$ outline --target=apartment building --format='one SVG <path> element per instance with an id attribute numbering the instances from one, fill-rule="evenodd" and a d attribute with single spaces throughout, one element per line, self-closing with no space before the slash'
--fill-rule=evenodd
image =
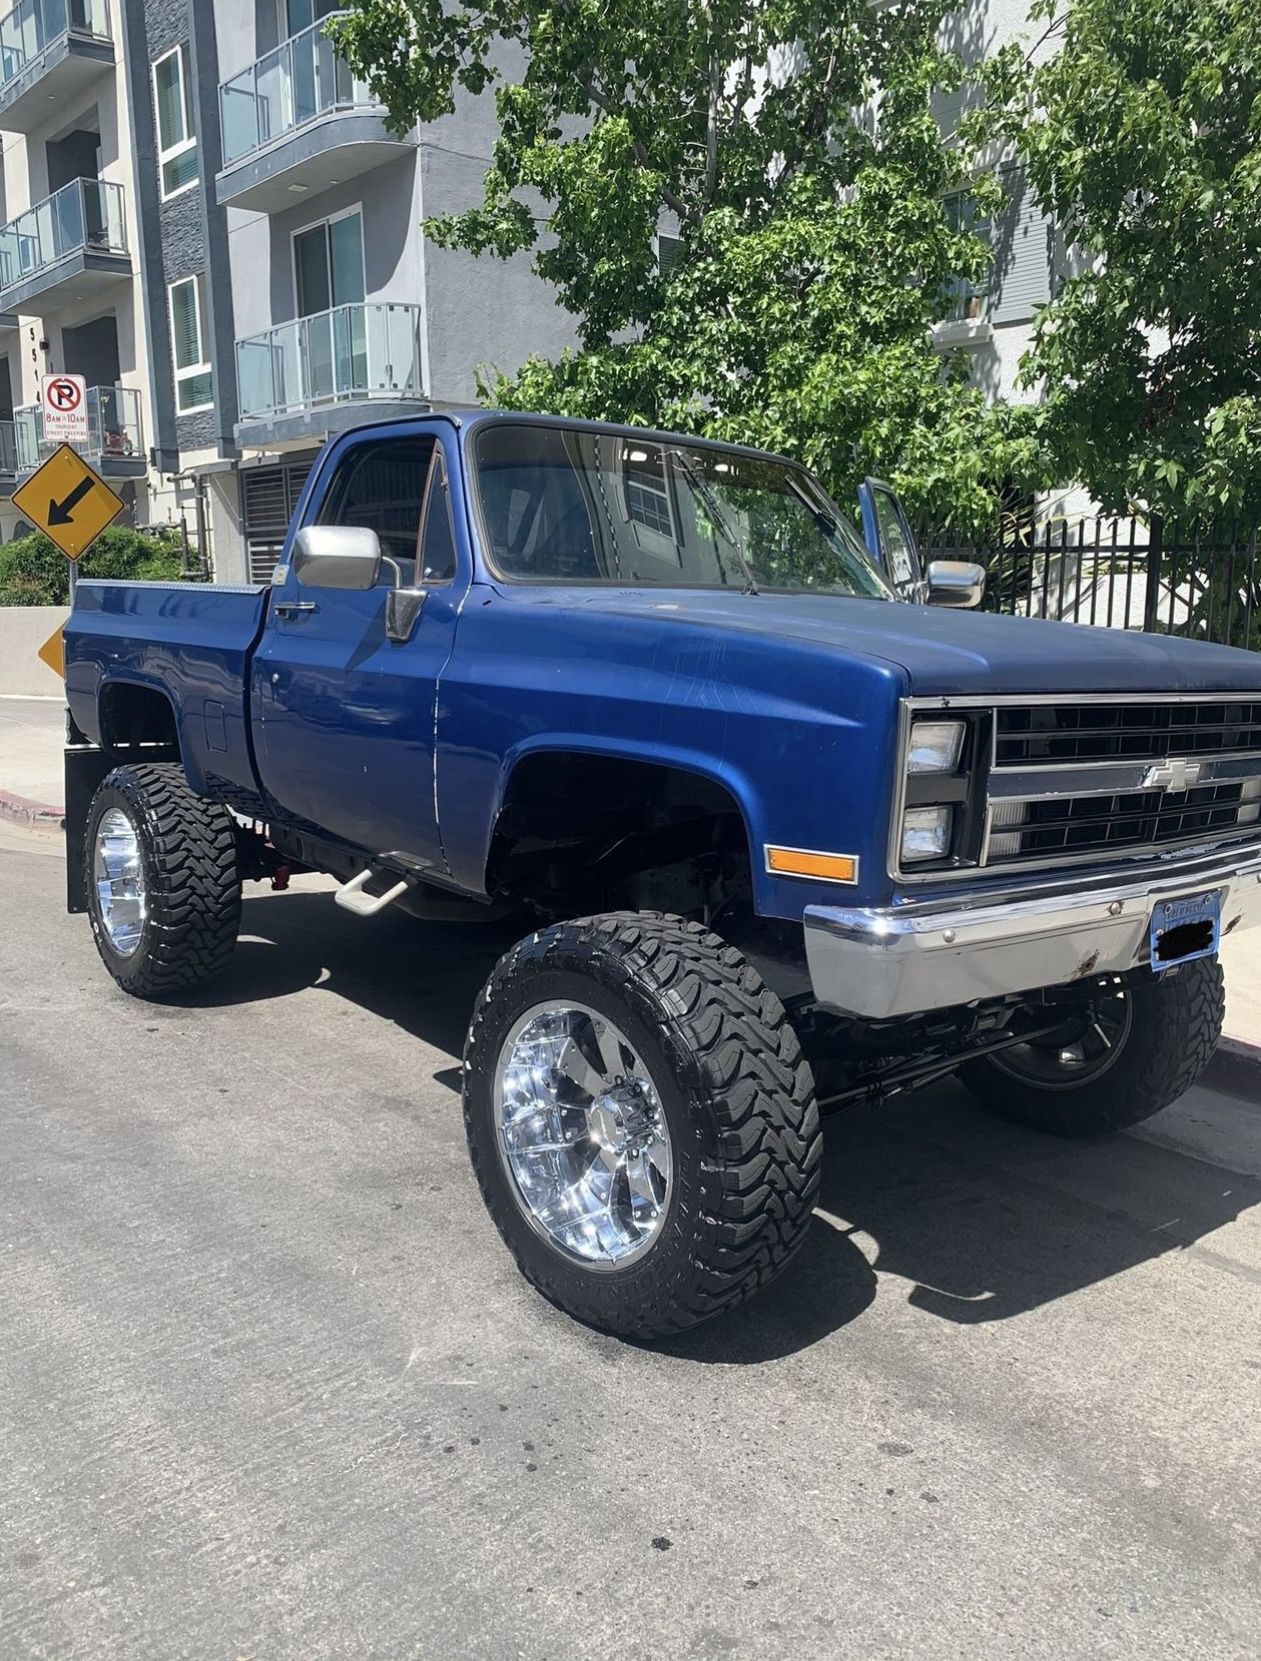
<path id="1" fill-rule="evenodd" d="M 413 409 L 423 400 L 439 407 L 471 403 L 479 364 L 512 371 L 533 351 L 553 356 L 572 340 L 572 323 L 522 258 L 503 263 L 436 248 L 420 229 L 422 220 L 478 202 L 496 131 L 492 99 L 462 99 L 451 116 L 400 137 L 388 131 L 381 111 L 334 53 L 324 31 L 331 0 L 214 0 L 220 87 L 221 154 L 214 183 L 216 207 L 226 214 L 226 271 L 214 275 L 230 298 L 233 316 L 242 542 L 251 575 L 268 570 L 292 505 L 323 438 L 358 421 Z"/>
<path id="2" fill-rule="evenodd" d="M 0 211 L 0 530 L 7 536 L 21 525 L 8 496 L 47 454 L 38 405 L 40 376 L 51 369 L 73 370 L 87 377 L 91 460 L 112 482 L 139 523 L 161 512 L 157 497 L 175 495 L 149 467 L 151 362 L 141 298 L 144 277 L 138 254 L 133 138 L 127 106 L 118 20 L 105 0 L 23 0 L 0 18 L 0 143 L 3 159 Z"/>
<path id="3" fill-rule="evenodd" d="M 435 248 L 421 230 L 422 218 L 475 203 L 495 136 L 493 103 L 464 99 L 450 117 L 401 137 L 387 131 L 383 112 L 334 52 L 325 32 L 331 0 L 22 0 L 0 18 L 0 146 L 4 147 L 0 240 L 0 535 L 21 529 L 8 495 L 47 453 L 37 404 L 39 376 L 52 369 L 85 374 L 90 385 L 91 459 L 122 494 L 135 524 L 185 521 L 222 582 L 267 576 L 305 476 L 327 437 L 360 421 L 473 401 L 479 365 L 513 371 L 531 352 L 556 353 L 572 339 L 571 321 L 522 258 L 505 264 Z"/>
<path id="4" fill-rule="evenodd" d="M 988 242 L 993 256 L 988 272 L 977 283 L 961 279 L 955 284 L 946 313 L 934 328 L 934 339 L 940 350 L 961 349 L 969 353 L 972 380 L 990 396 L 1029 402 L 1036 394 L 1018 384 L 1020 360 L 1031 343 L 1036 310 L 1049 301 L 1066 269 L 1069 253 L 1055 226 L 1041 210 L 1019 168 L 993 152 L 984 159 L 997 168 L 1009 196 L 1006 209 L 992 221 L 977 218 L 966 190 L 948 198 L 947 209 L 957 227 L 970 228 Z M 947 18 L 940 38 L 969 65 L 977 62 L 1017 36 L 1029 35 L 1028 0 L 970 0 Z M 936 115 L 945 135 L 949 136 L 978 90 L 968 82 L 956 93 L 936 98 Z M 1053 49 L 1047 44 L 1039 56 Z"/>

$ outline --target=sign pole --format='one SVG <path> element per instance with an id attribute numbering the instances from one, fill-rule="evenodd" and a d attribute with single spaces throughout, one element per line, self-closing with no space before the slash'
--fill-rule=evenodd
<path id="1" fill-rule="evenodd" d="M 64 442 L 12 495 L 13 506 L 50 538 L 69 561 L 69 603 L 74 607 L 78 577 L 78 559 L 124 508 L 124 502 L 69 443 Z M 39 651 L 39 658 L 64 677 L 64 652 L 61 628 Z"/>

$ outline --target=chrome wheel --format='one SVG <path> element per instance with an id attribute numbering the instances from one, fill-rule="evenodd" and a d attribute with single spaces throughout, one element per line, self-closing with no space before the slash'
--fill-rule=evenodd
<path id="1" fill-rule="evenodd" d="M 93 850 L 93 877 L 101 925 L 112 949 L 119 957 L 131 957 L 139 947 L 147 916 L 147 901 L 141 848 L 136 827 L 122 809 L 110 808 L 102 816 L 97 826 Z"/>
<path id="2" fill-rule="evenodd" d="M 593 1269 L 618 1269 L 644 1253 L 663 1230 L 670 1191 L 672 1159 L 669 1133 L 659 1093 L 649 1071 L 627 1038 L 608 1018 L 583 1005 L 547 1003 L 535 1006 L 515 1023 L 500 1049 L 495 1072 L 494 1103 L 500 1153 L 516 1199 L 531 1226 L 565 1255 Z"/>
<path id="3" fill-rule="evenodd" d="M 1014 1080 L 1048 1090 L 1072 1090 L 1102 1077 L 1117 1063 L 1130 1036 L 1133 1019 L 1132 999 L 1127 991 L 1118 988 L 1092 1001 L 1082 1014 L 1059 1033 L 999 1052 L 989 1058 L 994 1067 Z"/>

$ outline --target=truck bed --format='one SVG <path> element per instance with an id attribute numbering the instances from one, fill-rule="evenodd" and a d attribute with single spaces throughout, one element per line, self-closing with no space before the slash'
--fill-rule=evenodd
<path id="1" fill-rule="evenodd" d="M 249 661 L 265 621 L 269 589 L 264 585 L 240 586 L 83 579 L 77 585 L 72 613 L 65 630 L 66 698 L 77 726 L 95 745 L 102 742 L 102 717 L 111 677 L 154 690 L 171 702 L 189 782 L 196 790 L 220 795 L 249 812 L 260 800 L 249 738 L 248 705 Z"/>

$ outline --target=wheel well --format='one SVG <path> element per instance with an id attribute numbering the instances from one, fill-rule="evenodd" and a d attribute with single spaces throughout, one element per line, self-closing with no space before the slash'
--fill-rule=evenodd
<path id="1" fill-rule="evenodd" d="M 100 695 L 100 727 L 102 749 L 131 752 L 143 748 L 147 759 L 179 759 L 179 745 L 174 708 L 167 696 L 156 689 L 125 682 L 107 682 Z"/>
<path id="2" fill-rule="evenodd" d="M 491 895 L 524 899 L 545 913 L 574 915 L 574 907 L 625 904 L 711 919 L 716 911 L 748 900 L 752 888 L 748 834 L 738 800 L 726 786 L 682 767 L 583 753 L 547 752 L 526 757 L 513 772 L 493 834 L 488 858 L 487 887 Z"/>

